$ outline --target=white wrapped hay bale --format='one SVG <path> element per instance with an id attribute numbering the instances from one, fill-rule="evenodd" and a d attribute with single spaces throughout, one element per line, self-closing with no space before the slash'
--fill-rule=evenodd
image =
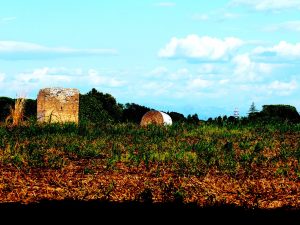
<path id="1" fill-rule="evenodd" d="M 140 124 L 142 126 L 146 126 L 150 124 L 165 125 L 172 125 L 172 121 L 171 117 L 167 114 L 166 113 L 154 110 L 152 110 L 148 112 L 142 117 Z"/>

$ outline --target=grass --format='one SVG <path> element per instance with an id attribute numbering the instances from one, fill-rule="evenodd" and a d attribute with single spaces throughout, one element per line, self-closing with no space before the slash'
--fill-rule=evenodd
<path id="1" fill-rule="evenodd" d="M 151 126 L 144 128 L 131 124 L 108 124 L 100 126 L 89 124 L 79 126 L 71 123 L 62 125 L 56 124 L 36 124 L 13 126 L 0 126 L 1 139 L 0 146 L 2 162 L 25 166 L 46 166 L 61 167 L 66 166 L 68 161 L 76 159 L 95 159 L 100 158 L 106 162 L 113 163 L 122 162 L 134 165 L 144 163 L 147 167 L 152 163 L 159 163 L 172 164 L 173 169 L 181 174 L 190 175 L 194 173 L 203 174 L 203 168 L 214 168 L 227 173 L 232 174 L 261 165 L 268 167 L 273 166 L 268 162 L 274 160 L 287 163 L 291 160 L 299 160 L 299 126 L 295 125 L 298 129 L 292 128 L 292 132 L 287 133 L 273 129 L 273 127 L 266 127 L 258 133 L 256 128 L 246 126 L 229 129 L 225 127 L 219 127 L 212 125 L 195 126 L 186 124 L 175 127 L 167 127 Z M 269 143 L 274 143 L 271 150 L 270 145 Z"/>
<path id="2" fill-rule="evenodd" d="M 20 125 L 23 121 L 24 117 L 25 103 L 25 98 L 17 98 L 15 102 L 14 108 L 10 107 L 10 113 L 7 117 L 5 121 L 7 125 L 11 124 L 11 126 L 16 126 Z"/>
<path id="3" fill-rule="evenodd" d="M 0 125 L 0 164 L 3 171 L 29 171 L 44 171 L 39 173 L 53 174 L 45 179 L 50 181 L 48 188 L 52 189 L 51 180 L 56 179 L 55 184 L 62 183 L 55 186 L 64 190 L 64 196 L 69 194 L 69 189 L 64 189 L 69 185 L 68 181 L 72 180 L 80 189 L 74 189 L 74 193 L 81 198 L 114 198 L 113 193 L 123 187 L 129 190 L 135 190 L 136 197 L 142 193 L 144 201 L 149 201 L 150 195 L 158 201 L 159 197 L 184 201 L 201 198 L 203 204 L 221 201 L 234 201 L 226 195 L 211 190 L 220 185 L 221 189 L 238 181 L 242 182 L 240 189 L 235 190 L 236 186 L 230 190 L 240 193 L 237 198 L 245 198 L 251 194 L 255 195 L 259 192 L 253 184 L 251 179 L 257 179 L 257 182 L 263 182 L 263 179 L 276 183 L 280 179 L 297 183 L 300 176 L 300 128 L 298 124 L 288 126 L 272 124 L 268 126 L 239 125 L 228 127 L 205 124 L 200 125 L 182 124 L 175 124 L 167 127 L 155 126 L 141 127 L 134 124 L 57 124 L 19 123 L 15 126 Z M 205 183 L 194 190 L 190 179 Z M 136 188 L 133 183 L 137 177 L 141 177 L 139 182 L 149 182 L 148 184 L 140 183 Z M 249 182 L 244 188 L 242 183 Z M 121 183 L 123 179 L 127 179 L 125 183 Z M 209 182 L 213 186 L 206 187 Z M 74 174 L 67 178 L 68 173 Z M 89 186 L 80 181 L 88 182 Z M 97 182 L 92 179 L 102 179 Z M 162 183 L 157 183 L 160 178 Z M 25 185 L 26 181 L 19 185 Z M 220 182 L 217 178 L 225 182 Z M 159 191 L 154 191 L 156 187 Z"/>

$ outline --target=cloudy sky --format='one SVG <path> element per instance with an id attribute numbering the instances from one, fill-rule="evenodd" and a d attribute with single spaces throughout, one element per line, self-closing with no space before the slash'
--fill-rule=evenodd
<path id="1" fill-rule="evenodd" d="M 67 87 L 78 88 L 83 95 L 95 87 L 101 92 L 113 94 L 119 103 L 132 102 L 165 111 L 177 111 L 185 115 L 197 113 L 201 119 L 223 115 L 231 116 L 236 107 L 244 117 L 253 101 L 259 111 L 265 104 L 285 104 L 294 105 L 300 112 L 300 0 L 216 0 L 212 1 L 190 0 L 159 1 L 151 0 L 75 0 L 28 0 L 24 1 L 12 0 L 1 2 L 0 13 L 0 96 L 16 97 L 22 95 L 35 100 L 39 89 L 47 87 Z"/>

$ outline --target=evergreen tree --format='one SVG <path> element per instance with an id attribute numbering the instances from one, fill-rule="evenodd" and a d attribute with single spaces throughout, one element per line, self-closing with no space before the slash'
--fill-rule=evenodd
<path id="1" fill-rule="evenodd" d="M 253 101 L 251 105 L 252 106 L 250 106 L 248 114 L 250 114 L 258 112 L 254 103 Z"/>

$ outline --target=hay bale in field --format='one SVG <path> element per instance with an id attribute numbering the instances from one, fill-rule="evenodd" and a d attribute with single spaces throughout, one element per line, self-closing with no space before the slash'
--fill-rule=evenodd
<path id="1" fill-rule="evenodd" d="M 78 123 L 79 105 L 79 91 L 74 88 L 46 88 L 40 90 L 38 94 L 37 101 L 37 118 L 38 122 L 48 122 L 53 123 L 57 122 L 61 123 L 68 122 L 73 122 Z"/>
<path id="2" fill-rule="evenodd" d="M 172 125 L 172 121 L 171 117 L 167 114 L 159 111 L 154 110 L 150 110 L 152 111 L 149 111 L 145 114 L 144 115 L 141 120 L 140 125 L 142 126 L 146 126 L 150 124 L 165 125 Z"/>

